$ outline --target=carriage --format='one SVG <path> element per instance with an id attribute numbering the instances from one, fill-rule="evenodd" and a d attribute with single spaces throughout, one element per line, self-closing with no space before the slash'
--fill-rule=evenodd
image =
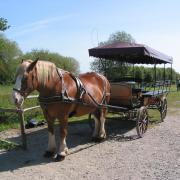
<path id="1" fill-rule="evenodd" d="M 99 46 L 95 48 L 89 49 L 89 55 L 100 59 L 99 63 L 104 62 L 110 61 L 122 63 L 127 63 L 132 65 L 134 71 L 134 64 L 145 64 L 154 65 L 154 82 L 146 83 L 142 80 L 137 84 L 135 77 L 130 78 L 128 77 L 114 80 L 110 80 L 111 86 L 111 95 L 109 104 L 107 106 L 109 112 L 119 113 L 131 120 L 136 120 L 136 128 L 138 136 L 142 137 L 147 130 L 149 121 L 148 113 L 148 109 L 157 109 L 160 113 L 162 122 L 165 118 L 167 113 L 167 96 L 170 91 L 171 80 L 166 80 L 166 72 L 165 65 L 170 63 L 171 67 L 171 78 L 172 76 L 172 58 L 145 45 L 130 43 L 117 42 L 107 45 Z M 164 68 L 163 79 L 157 81 L 156 64 L 163 64 Z"/>
<path id="2" fill-rule="evenodd" d="M 48 127 L 48 145 L 47 150 L 44 155 L 46 157 L 53 157 L 56 153 L 56 160 L 59 161 L 63 160 L 68 153 L 68 148 L 66 142 L 68 122 L 68 118 L 72 116 L 76 116 L 78 117 L 87 114 L 93 114 L 95 122 L 95 126 L 92 135 L 92 140 L 99 141 L 106 139 L 106 132 L 104 126 L 107 109 L 112 112 L 121 113 L 125 114 L 130 119 L 136 120 L 136 127 L 138 136 L 141 138 L 146 131 L 149 123 L 148 112 L 148 108 L 155 108 L 160 111 L 162 120 L 166 117 L 167 107 L 167 102 L 166 97 L 170 89 L 169 89 L 171 82 L 165 79 L 165 64 L 170 63 L 172 73 L 172 58 L 144 45 L 124 43 L 115 43 L 110 45 L 100 46 L 89 50 L 90 56 L 101 58 L 101 59 L 116 60 L 123 63 L 140 64 L 154 64 L 155 74 L 154 84 L 150 86 L 148 91 L 145 87 L 137 87 L 134 80 L 111 81 L 111 85 L 105 76 L 95 72 L 80 74 L 78 78 L 69 72 L 59 68 L 54 63 L 36 59 L 35 61 L 29 60 L 22 60 L 22 63 L 17 67 L 16 79 L 12 94 L 13 100 L 19 112 L 21 110 L 24 100 L 29 94 L 35 90 L 39 92 L 38 100 L 43 111 L 44 116 L 47 121 Z M 164 78 L 162 82 L 156 82 L 156 64 L 164 64 Z M 56 118 L 60 123 L 60 133 L 59 148 L 56 148 L 55 134 L 53 125 Z"/>

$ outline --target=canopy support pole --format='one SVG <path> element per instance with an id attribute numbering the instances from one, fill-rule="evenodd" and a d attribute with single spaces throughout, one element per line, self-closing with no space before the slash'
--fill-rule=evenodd
<path id="1" fill-rule="evenodd" d="M 156 63 L 155 61 L 154 68 L 154 93 L 156 89 Z"/>
<path id="2" fill-rule="evenodd" d="M 135 72 L 134 63 L 133 65 L 133 78 L 135 82 Z"/>
<path id="3" fill-rule="evenodd" d="M 165 75 L 166 77 L 165 70 L 165 62 L 164 65 L 164 84 L 165 82 L 165 78 L 166 80 Z"/>

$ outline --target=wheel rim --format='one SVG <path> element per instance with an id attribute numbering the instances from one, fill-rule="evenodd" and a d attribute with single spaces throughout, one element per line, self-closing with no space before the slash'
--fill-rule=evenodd
<path id="1" fill-rule="evenodd" d="M 141 107 L 143 108 L 140 108 L 138 116 L 137 121 L 136 127 L 138 136 L 140 137 L 144 136 L 143 135 L 147 130 L 149 121 L 148 118 L 148 113 L 146 108 L 145 107 Z"/>
<path id="2" fill-rule="evenodd" d="M 167 100 L 165 98 L 162 103 L 161 112 L 161 116 L 162 122 L 164 120 L 167 114 Z"/>

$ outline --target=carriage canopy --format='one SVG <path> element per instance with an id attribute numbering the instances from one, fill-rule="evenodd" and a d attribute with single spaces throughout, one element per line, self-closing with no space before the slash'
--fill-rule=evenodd
<path id="1" fill-rule="evenodd" d="M 89 56 L 91 56 L 104 59 L 113 60 L 130 63 L 135 64 L 164 64 L 168 63 L 172 64 L 173 60 L 173 58 L 154 49 L 145 45 L 141 44 L 132 43 L 120 42 L 116 42 L 111 44 L 105 45 L 101 45 L 97 47 L 89 49 Z"/>

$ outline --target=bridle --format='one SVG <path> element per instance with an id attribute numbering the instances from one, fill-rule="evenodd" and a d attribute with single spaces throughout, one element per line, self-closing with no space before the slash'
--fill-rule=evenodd
<path id="1" fill-rule="evenodd" d="M 16 88 L 13 88 L 13 90 L 23 95 L 24 93 L 25 92 L 21 90 Z"/>
<path id="2" fill-rule="evenodd" d="M 28 94 L 27 90 L 29 89 L 28 87 L 26 90 L 22 90 L 22 87 L 18 88 L 13 87 L 15 88 L 13 88 L 14 91 L 19 93 L 21 96 L 26 97 Z M 23 77 L 21 81 L 21 87 L 22 85 Z M 33 83 L 32 81 L 32 85 L 33 87 Z"/>

